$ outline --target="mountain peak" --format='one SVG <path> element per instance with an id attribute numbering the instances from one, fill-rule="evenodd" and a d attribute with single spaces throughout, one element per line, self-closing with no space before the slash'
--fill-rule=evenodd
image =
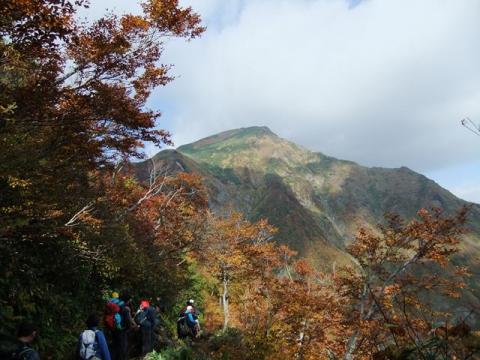
<path id="1" fill-rule="evenodd" d="M 193 143 L 181 146 L 178 149 L 186 150 L 185 149 L 192 146 L 196 148 L 217 143 L 228 140 L 228 139 L 237 137 L 260 136 L 278 136 L 267 127 L 265 126 L 252 126 L 250 127 L 244 127 L 225 131 L 199 140 Z"/>
<path id="2" fill-rule="evenodd" d="M 242 141 L 251 138 L 274 137 L 279 137 L 266 126 L 253 126 L 251 127 L 243 127 L 226 131 L 204 138 L 192 143 L 180 146 L 177 151 L 188 153 L 195 152 L 201 149 L 205 149 L 216 148 L 219 144 L 226 143 L 233 141 Z"/>
<path id="3" fill-rule="evenodd" d="M 247 168 L 262 172 L 269 171 L 274 172 L 280 168 L 287 168 L 291 170 L 296 167 L 311 161 L 318 161 L 318 156 L 307 150 L 300 147 L 293 143 L 281 138 L 274 133 L 266 126 L 253 126 L 226 131 L 178 148 L 179 152 L 197 161 L 221 168 Z"/>
<path id="4" fill-rule="evenodd" d="M 237 129 L 237 130 L 239 134 L 248 135 L 269 135 L 278 136 L 270 130 L 271 129 L 266 126 L 252 126 L 250 127 L 245 127 Z"/>

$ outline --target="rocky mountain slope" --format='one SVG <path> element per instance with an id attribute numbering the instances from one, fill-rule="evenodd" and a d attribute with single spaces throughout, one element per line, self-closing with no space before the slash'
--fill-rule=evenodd
<path id="1" fill-rule="evenodd" d="M 310 151 L 277 136 L 265 127 L 251 127 L 227 131 L 172 150 L 164 150 L 152 158 L 157 167 L 168 167 L 176 171 L 194 172 L 203 176 L 209 191 L 211 207 L 218 212 L 234 209 L 241 211 L 251 219 L 266 218 L 280 230 L 276 240 L 287 244 L 321 268 L 330 267 L 334 261 L 340 264 L 350 260 L 343 249 L 354 236 L 360 226 L 373 226 L 382 222 L 385 213 L 395 213 L 407 218 L 413 218 L 420 208 L 439 207 L 452 214 L 466 204 L 472 206 L 470 217 L 471 234 L 466 237 L 463 245 L 464 251 L 456 261 L 469 264 L 475 277 L 480 275 L 480 206 L 463 201 L 424 176 L 405 167 L 394 169 L 364 167 L 353 162 L 341 160 Z M 148 161 L 136 165 L 139 178 L 146 178 L 152 163 Z"/>

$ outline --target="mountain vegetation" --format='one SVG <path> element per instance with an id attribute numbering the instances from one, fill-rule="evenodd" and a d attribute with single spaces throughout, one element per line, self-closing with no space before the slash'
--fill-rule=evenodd
<path id="1" fill-rule="evenodd" d="M 162 65 L 165 38 L 195 39 L 205 31 L 198 14 L 174 0 L 144 0 L 141 15 L 106 15 L 91 24 L 77 22 L 76 12 L 89 4 L 82 0 L 5 0 L 0 6 L 0 320 L 1 350 L 11 341 L 18 323 L 25 320 L 38 324 L 40 336 L 35 346 L 44 359 L 72 359 L 79 333 L 89 313 L 101 314 L 107 297 L 113 290 L 132 293 L 134 299 L 160 299 L 165 309 L 156 353 L 148 354 L 149 359 L 361 359 L 472 358 L 479 350 L 479 335 L 458 309 L 475 310 L 476 294 L 468 279 L 475 270 L 478 240 L 469 230 L 478 230 L 468 219 L 478 219 L 478 207 L 467 205 L 425 178 L 408 170 L 369 169 L 308 151 L 275 136 L 266 128 L 236 129 L 175 150 L 168 150 L 143 163 L 132 164 L 132 160 L 144 157 L 142 147 L 149 141 L 159 146 L 170 143 L 170 135 L 159 128 L 159 113 L 145 107 L 151 91 L 172 81 L 168 65 Z M 188 345 L 170 335 L 183 302 L 194 297 L 202 311 L 203 336 Z M 446 308 L 438 309 L 438 299 L 448 299 Z M 468 308 L 458 299 L 468 297 L 473 301 Z M 397 212 L 382 222 L 384 212 Z"/>
<path id="2" fill-rule="evenodd" d="M 211 207 L 218 213 L 227 213 L 233 209 L 242 212 L 250 220 L 268 219 L 269 223 L 278 227 L 277 242 L 287 245 L 309 260 L 318 270 L 331 270 L 333 264 L 340 266 L 351 263 L 351 257 L 345 252 L 346 246 L 354 239 L 360 227 L 374 229 L 385 221 L 385 215 L 394 214 L 406 219 L 414 219 L 419 209 L 439 208 L 451 216 L 464 207 L 469 207 L 468 234 L 463 235 L 462 250 L 453 261 L 458 265 L 468 265 L 473 277 L 469 283 L 473 293 L 467 296 L 468 309 L 474 298 L 480 298 L 480 288 L 474 279 L 480 275 L 480 206 L 463 201 L 424 176 L 404 167 L 398 169 L 368 168 L 349 161 L 340 160 L 318 153 L 312 152 L 277 136 L 265 127 L 252 127 L 227 131 L 172 150 L 164 150 L 148 161 L 137 164 L 137 176 L 142 180 L 153 162 L 174 171 L 183 171 L 201 174 L 208 190 Z"/>

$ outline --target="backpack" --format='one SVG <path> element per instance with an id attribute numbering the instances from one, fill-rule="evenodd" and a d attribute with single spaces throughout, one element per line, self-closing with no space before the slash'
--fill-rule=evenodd
<path id="1" fill-rule="evenodd" d="M 95 358 L 96 354 L 97 340 L 96 333 L 98 330 L 95 331 L 91 330 L 86 330 L 81 333 L 80 339 L 80 345 L 79 354 L 81 359 L 88 360 Z"/>
<path id="2" fill-rule="evenodd" d="M 177 321 L 177 332 L 178 338 L 183 339 L 184 339 L 188 337 L 193 335 L 192 334 L 190 327 L 188 325 L 185 317 L 180 317 Z"/>
<path id="3" fill-rule="evenodd" d="M 23 347 L 23 348 L 16 351 L 12 354 L 11 359 L 14 360 L 21 360 L 28 359 L 28 354 L 30 354 L 34 352 L 34 351 L 32 348 L 28 347 Z"/>
<path id="4" fill-rule="evenodd" d="M 124 328 L 123 319 L 121 313 L 123 302 L 108 301 L 105 308 L 105 314 L 104 321 L 108 329 L 112 331 L 117 330 L 121 330 Z"/>
<path id="5" fill-rule="evenodd" d="M 36 351 L 27 344 L 20 342 L 16 339 L 10 337 L 0 333 L 0 359 L 20 360 L 37 359 L 39 358 L 37 351 Z"/>

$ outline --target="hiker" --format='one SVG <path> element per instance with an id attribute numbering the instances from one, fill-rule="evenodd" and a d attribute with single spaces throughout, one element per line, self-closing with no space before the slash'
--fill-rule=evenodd
<path id="1" fill-rule="evenodd" d="M 112 360 L 126 360 L 128 349 L 128 330 L 138 328 L 138 326 L 132 318 L 131 305 L 131 298 L 129 294 L 125 292 L 118 297 L 112 297 L 106 305 L 106 309 L 105 322 L 112 335 Z M 114 293 L 113 295 L 118 295 Z"/>
<path id="2" fill-rule="evenodd" d="M 198 318 L 198 314 L 196 309 L 193 304 L 193 300 L 189 300 L 188 306 L 186 308 L 185 313 L 187 321 L 188 326 L 191 328 L 193 333 L 195 337 L 199 334 L 200 330 L 200 326 Z"/>
<path id="3" fill-rule="evenodd" d="M 139 308 L 135 316 L 135 322 L 140 326 L 142 339 L 142 356 L 153 351 L 154 335 L 154 330 L 156 323 L 155 308 L 153 308 L 147 300 L 142 300 Z"/>
<path id="4" fill-rule="evenodd" d="M 124 302 L 119 299 L 119 293 L 113 292 L 111 298 L 107 302 L 105 307 L 104 316 L 104 321 L 107 328 L 109 330 L 112 332 L 117 329 L 121 329 L 122 325 L 122 321 L 120 311 L 122 306 L 124 306 Z"/>
<path id="5" fill-rule="evenodd" d="M 185 312 L 190 313 L 191 313 L 196 323 L 196 325 L 195 325 L 198 331 L 200 331 L 200 326 L 198 318 L 198 314 L 199 315 L 195 306 L 194 305 L 194 301 L 195 300 L 191 299 L 187 302 L 187 305 L 185 311 Z"/>
<path id="6" fill-rule="evenodd" d="M 197 337 L 200 331 L 200 327 L 196 308 L 194 306 L 194 300 L 188 300 L 186 305 L 181 311 L 179 315 L 179 319 L 177 321 L 177 329 L 178 337 L 183 339 L 188 337 L 193 338 Z"/>
<path id="7" fill-rule="evenodd" d="M 86 322 L 87 330 L 83 331 L 79 338 L 77 349 L 77 359 L 86 360 L 111 360 L 109 349 L 104 335 L 102 331 L 98 329 L 100 320 L 94 313 L 88 317 Z"/>
<path id="8" fill-rule="evenodd" d="M 37 336 L 38 330 L 36 326 L 30 323 L 24 322 L 19 325 L 17 332 L 18 347 L 12 355 L 12 359 L 19 360 L 40 360 L 40 356 L 31 346 L 31 345 Z"/>

